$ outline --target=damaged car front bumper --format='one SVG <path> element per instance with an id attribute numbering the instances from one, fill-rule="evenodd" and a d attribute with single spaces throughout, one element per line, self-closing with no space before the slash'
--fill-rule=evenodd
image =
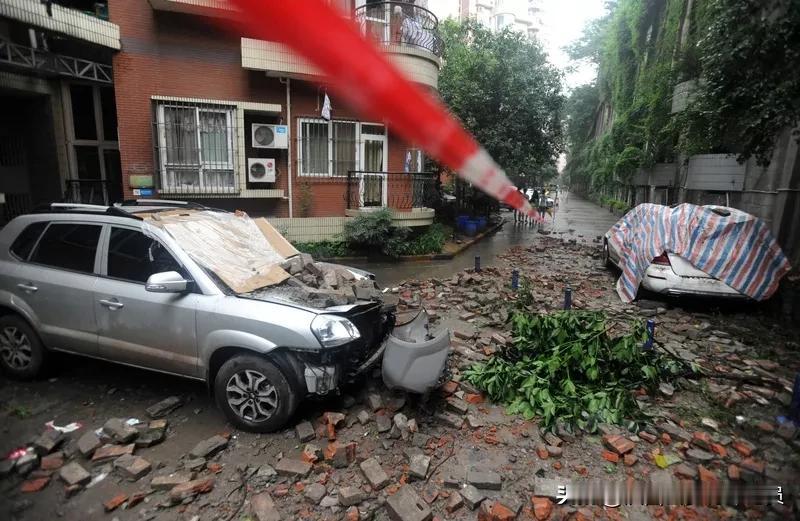
<path id="1" fill-rule="evenodd" d="M 387 388 L 422 394 L 429 392 L 440 385 L 445 377 L 450 349 L 450 332 L 446 329 L 433 336 L 429 330 L 429 317 L 422 308 L 417 313 L 400 318 L 392 316 L 381 320 L 381 328 L 386 328 L 383 334 L 364 335 L 371 340 L 358 346 L 352 345 L 328 350 L 324 359 L 304 360 L 304 380 L 309 394 L 326 394 L 372 369 L 382 362 L 382 376 Z M 374 323 L 369 326 L 362 321 L 358 326 L 361 331 L 370 327 L 374 330 L 380 329 Z"/>

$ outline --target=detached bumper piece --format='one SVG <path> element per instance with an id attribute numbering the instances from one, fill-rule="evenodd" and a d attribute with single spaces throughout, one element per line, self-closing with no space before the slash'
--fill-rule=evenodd
<path id="1" fill-rule="evenodd" d="M 439 385 L 441 378 L 445 371 L 450 348 L 450 330 L 444 330 L 434 337 L 430 338 L 429 332 L 428 315 L 423 309 L 409 321 L 402 323 L 398 316 L 397 324 L 385 341 L 385 349 L 383 354 L 382 373 L 384 383 L 391 389 L 398 389 L 421 394 L 427 393 Z"/>

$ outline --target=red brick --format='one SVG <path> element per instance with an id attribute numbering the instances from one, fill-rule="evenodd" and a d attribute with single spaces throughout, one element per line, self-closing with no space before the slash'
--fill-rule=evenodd
<path id="1" fill-rule="evenodd" d="M 715 453 L 722 458 L 725 458 L 727 455 L 727 449 L 722 445 L 718 443 L 712 443 L 710 447 L 711 451 Z"/>
<path id="2" fill-rule="evenodd" d="M 50 479 L 49 477 L 44 477 L 25 481 L 21 484 L 20 491 L 24 493 L 28 493 L 39 492 L 49 483 Z"/>
<path id="3" fill-rule="evenodd" d="M 775 431 L 775 429 L 774 425 L 770 423 L 765 421 L 761 421 L 755 426 L 764 432 L 771 433 Z"/>
<path id="4" fill-rule="evenodd" d="M 516 513 L 511 510 L 499 501 L 489 502 L 491 501 L 484 501 L 481 506 L 478 512 L 478 521 L 513 521 L 516 517 Z"/>
<path id="5" fill-rule="evenodd" d="M 458 382 L 452 381 L 452 380 L 447 382 L 441 386 L 440 391 L 444 394 L 449 395 L 454 393 L 458 390 L 459 386 Z"/>
<path id="6" fill-rule="evenodd" d="M 635 465 L 638 459 L 634 454 L 624 454 L 623 460 L 624 464 L 629 467 Z"/>
<path id="7" fill-rule="evenodd" d="M 603 459 L 613 463 L 618 463 L 619 461 L 619 455 L 613 452 L 606 450 L 604 450 L 601 455 Z"/>
<path id="8" fill-rule="evenodd" d="M 699 478 L 701 482 L 718 482 L 718 477 L 716 473 L 708 469 L 702 465 L 698 465 L 698 470 Z"/>
<path id="9" fill-rule="evenodd" d="M 536 448 L 537 455 L 538 455 L 540 459 L 547 459 L 549 455 L 549 454 L 545 445 L 539 444 Z"/>
<path id="10" fill-rule="evenodd" d="M 731 463 L 728 467 L 727 472 L 728 478 L 731 480 L 737 480 L 741 479 L 741 473 L 740 468 L 736 465 Z"/>
<path id="11" fill-rule="evenodd" d="M 46 456 L 42 457 L 40 463 L 40 468 L 44 470 L 52 471 L 60 468 L 64 465 L 63 453 L 59 451 Z"/>
<path id="12" fill-rule="evenodd" d="M 638 436 L 642 439 L 652 444 L 656 442 L 658 438 L 654 435 L 650 433 L 645 431 L 642 431 L 638 433 Z"/>
<path id="13" fill-rule="evenodd" d="M 553 503 L 549 498 L 545 497 L 540 497 L 534 496 L 532 499 L 533 509 L 534 515 L 538 521 L 545 521 L 551 516 L 553 508 Z"/>
<path id="14" fill-rule="evenodd" d="M 663 444 L 669 445 L 670 444 L 672 440 L 669 434 L 665 432 L 663 432 L 660 437 Z"/>
<path id="15" fill-rule="evenodd" d="M 619 455 L 623 455 L 633 450 L 635 446 L 633 442 L 624 436 L 618 435 L 605 435 L 603 438 L 603 442 L 606 447 Z"/>
<path id="16" fill-rule="evenodd" d="M 128 498 L 128 496 L 124 494 L 119 494 L 104 502 L 103 505 L 106 512 L 110 512 L 114 510 L 124 503 Z"/>
<path id="17" fill-rule="evenodd" d="M 753 451 L 753 447 L 749 444 L 741 440 L 737 440 L 732 443 L 733 448 L 740 454 L 745 458 L 750 456 Z"/>
<path id="18" fill-rule="evenodd" d="M 693 438 L 691 442 L 695 445 L 703 449 L 708 450 L 712 442 L 710 435 L 706 432 L 699 431 L 694 433 Z"/>
<path id="19" fill-rule="evenodd" d="M 740 466 L 745 469 L 760 475 L 763 475 L 765 470 L 765 465 L 763 462 L 756 460 L 752 458 L 746 458 L 740 462 Z"/>
<path id="20" fill-rule="evenodd" d="M 348 521 L 359 521 L 360 519 L 360 513 L 357 507 L 355 506 L 351 506 L 347 511 L 345 516 L 345 520 Z"/>

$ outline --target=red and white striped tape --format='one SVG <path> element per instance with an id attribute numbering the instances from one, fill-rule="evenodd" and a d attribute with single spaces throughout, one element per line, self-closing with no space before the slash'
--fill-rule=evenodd
<path id="1" fill-rule="evenodd" d="M 331 89 L 363 117 L 385 121 L 398 136 L 410 143 L 418 143 L 433 158 L 456 171 L 462 178 L 478 187 L 491 196 L 536 219 L 543 219 L 490 156 L 456 120 L 438 100 L 418 86 L 407 80 L 373 43 L 362 37 L 359 27 L 351 20 L 344 17 L 322 0 L 228 0 L 244 13 L 239 20 L 249 34 L 267 40 L 283 43 L 317 67 L 326 77 Z"/>

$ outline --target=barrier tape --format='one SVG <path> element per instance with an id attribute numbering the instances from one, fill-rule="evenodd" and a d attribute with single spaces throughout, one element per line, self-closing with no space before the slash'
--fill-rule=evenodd
<path id="1" fill-rule="evenodd" d="M 322 0 L 228 0 L 243 13 L 238 22 L 252 35 L 265 40 L 283 43 L 319 69 L 330 83 L 331 89 L 363 117 L 385 121 L 405 142 L 419 144 L 434 159 L 456 171 L 460 177 L 478 187 L 489 195 L 536 220 L 542 221 L 543 217 L 530 204 L 527 199 L 510 181 L 505 173 L 490 156 L 456 120 L 438 100 L 404 77 L 376 46 L 362 36 L 358 25 Z"/>

